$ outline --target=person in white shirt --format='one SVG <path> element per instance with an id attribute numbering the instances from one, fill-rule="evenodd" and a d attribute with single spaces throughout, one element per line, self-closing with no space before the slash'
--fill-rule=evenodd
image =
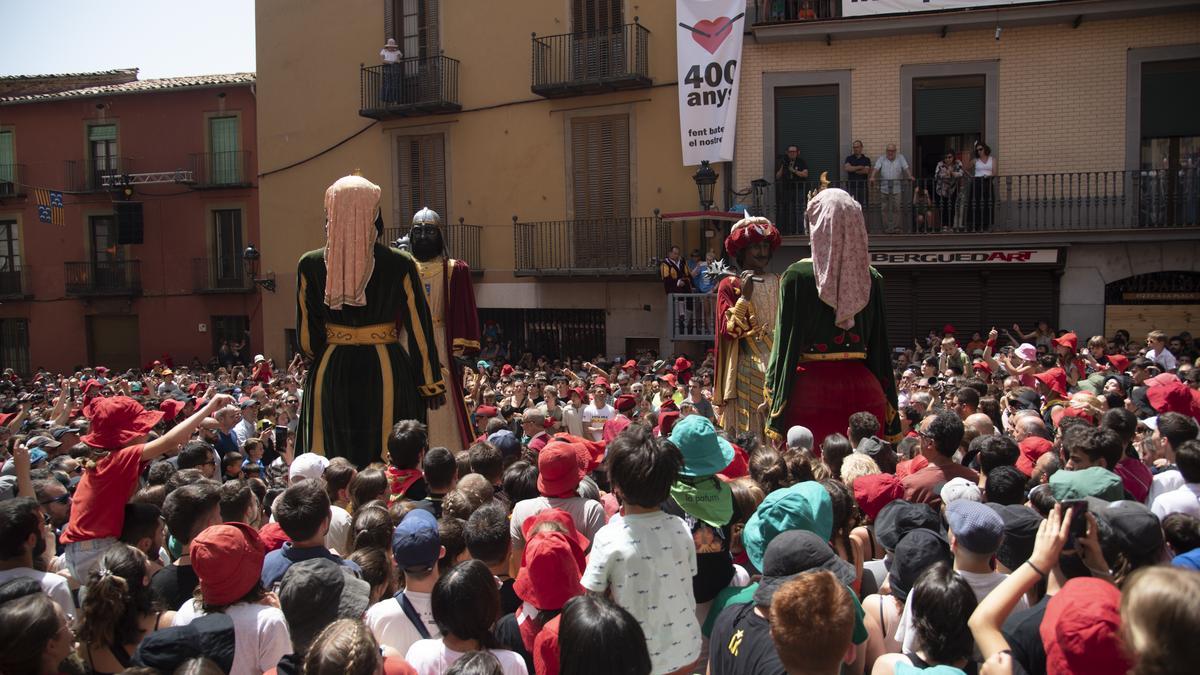
<path id="1" fill-rule="evenodd" d="M 1180 489 L 1186 482 L 1180 470 L 1176 468 L 1178 449 L 1186 442 L 1197 438 L 1200 429 L 1194 419 L 1176 412 L 1167 412 L 1144 421 L 1155 430 L 1151 438 L 1153 453 L 1147 462 L 1153 462 L 1154 470 L 1159 471 L 1154 475 L 1145 503 L 1151 507 L 1159 496 Z"/>
<path id="2" fill-rule="evenodd" d="M 598 379 L 592 390 L 592 401 L 583 407 L 581 414 L 582 429 L 587 433 L 587 437 L 594 441 L 602 441 L 604 422 L 616 416 L 616 411 L 612 406 L 607 404 L 607 400 L 609 393 L 606 382 L 602 379 Z"/>
<path id="3" fill-rule="evenodd" d="M 232 433 L 238 445 L 239 449 L 243 447 L 247 439 L 257 435 L 257 424 L 258 402 L 251 398 L 247 398 L 238 405 L 241 410 L 242 419 L 232 428 Z"/>
<path id="4" fill-rule="evenodd" d="M 1170 491 L 1164 492 L 1155 497 L 1151 503 L 1151 510 L 1161 520 L 1173 513 L 1181 513 L 1200 518 L 1200 440 L 1187 440 L 1175 450 L 1175 462 L 1183 483 L 1180 487 Z"/>
<path id="5" fill-rule="evenodd" d="M 436 624 L 444 629 L 442 637 L 419 640 L 406 651 L 405 660 L 421 675 L 442 675 L 467 653 L 473 651 L 488 651 L 499 661 L 503 675 L 529 675 L 524 659 L 514 651 L 499 649 L 491 627 L 500 617 L 500 597 L 497 582 L 485 563 L 473 559 L 459 563 L 438 580 L 433 590 L 432 607 Z"/>
<path id="6" fill-rule="evenodd" d="M 159 375 L 164 379 L 155 390 L 159 398 L 169 398 L 177 396 L 184 396 L 183 390 L 175 380 L 173 371 L 169 369 L 164 369 Z"/>
<path id="7" fill-rule="evenodd" d="M 35 498 L 19 497 L 0 502 L 0 574 L 0 584 L 18 578 L 29 578 L 38 582 L 47 596 L 62 608 L 69 618 L 75 618 L 76 608 L 65 578 L 59 575 L 38 571 L 33 566 L 33 559 L 42 555 L 46 546 L 45 527 L 40 508 Z"/>
<path id="8" fill-rule="evenodd" d="M 900 208 L 902 196 L 906 190 L 902 179 L 914 180 L 906 158 L 897 152 L 895 143 L 886 145 L 886 155 L 876 159 L 869 176 L 869 185 L 873 186 L 878 182 L 883 205 L 883 222 L 886 233 L 900 232 Z"/>
<path id="9" fill-rule="evenodd" d="M 408 512 L 394 532 L 392 542 L 393 555 L 398 569 L 404 576 L 404 589 L 393 597 L 382 600 L 369 608 L 364 620 L 380 644 L 405 654 L 419 640 L 441 637 L 433 615 L 431 594 L 439 577 L 437 562 L 445 555 L 445 548 L 441 546 L 436 521 L 429 512 L 420 508 Z"/>
<path id="10" fill-rule="evenodd" d="M 1177 361 L 1175 357 L 1167 348 L 1167 336 L 1162 330 L 1154 330 L 1148 333 L 1146 341 L 1148 351 L 1146 354 L 1146 358 L 1156 363 L 1167 372 L 1174 372 L 1177 368 Z"/>

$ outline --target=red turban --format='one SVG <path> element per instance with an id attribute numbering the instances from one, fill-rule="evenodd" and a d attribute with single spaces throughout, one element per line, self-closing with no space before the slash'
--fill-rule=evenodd
<path id="1" fill-rule="evenodd" d="M 755 217 L 746 217 L 736 223 L 733 227 L 730 234 L 725 240 L 724 246 L 729 256 L 736 257 L 739 251 L 750 245 L 763 241 L 769 242 L 772 251 L 778 249 L 783 241 L 777 228 L 767 218 Z"/>

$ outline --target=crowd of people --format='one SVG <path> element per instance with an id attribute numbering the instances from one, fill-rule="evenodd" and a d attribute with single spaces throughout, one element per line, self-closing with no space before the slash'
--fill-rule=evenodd
<path id="1" fill-rule="evenodd" d="M 479 362 L 464 371 L 463 390 L 476 439 L 466 448 L 429 447 L 424 424 L 404 419 L 389 431 L 383 456 L 366 467 L 293 449 L 307 372 L 300 358 L 281 368 L 259 355 L 250 366 L 176 367 L 167 359 L 124 374 L 93 366 L 68 374 L 2 375 L 0 427 L 0 673 L 182 673 L 659 674 L 988 673 L 1157 674 L 1190 672 L 1200 655 L 1200 442 L 1200 375 L 1190 334 L 1080 338 L 1045 325 L 965 334 L 948 325 L 895 354 L 901 435 L 889 438 L 873 414 L 858 412 L 821 439 L 799 425 L 778 440 L 753 432 L 730 437 L 718 424 L 723 409 L 712 397 L 714 357 L 644 353 L 615 359 L 534 357 Z"/>

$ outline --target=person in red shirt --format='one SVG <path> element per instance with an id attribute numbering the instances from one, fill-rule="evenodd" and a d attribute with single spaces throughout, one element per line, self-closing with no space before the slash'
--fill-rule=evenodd
<path id="1" fill-rule="evenodd" d="M 74 496 L 71 517 L 60 538 L 66 547 L 65 557 L 68 568 L 75 579 L 83 581 L 94 571 L 105 552 L 117 543 L 123 528 L 124 506 L 136 488 L 143 465 L 187 442 L 202 420 L 233 400 L 228 395 L 216 395 L 200 410 L 155 440 L 147 442 L 149 432 L 162 420 L 162 411 L 145 409 L 136 401 L 127 397 L 95 398 L 84 408 L 84 415 L 89 419 L 91 432 L 80 439 L 91 448 L 89 455 L 83 458 L 85 470 Z"/>
<path id="2" fill-rule="evenodd" d="M 921 456 L 928 460 L 928 465 L 905 477 L 902 481 L 905 491 L 905 499 L 914 502 L 930 504 L 936 508 L 941 504 L 939 490 L 942 485 L 953 478 L 961 477 L 978 484 L 978 473 L 954 461 L 952 456 L 960 446 L 965 430 L 961 419 L 955 413 L 944 410 L 923 420 L 919 430 Z"/>
<path id="3" fill-rule="evenodd" d="M 252 376 L 252 380 L 265 385 L 271 381 L 273 377 L 273 373 L 269 362 L 261 354 L 254 357 Z"/>

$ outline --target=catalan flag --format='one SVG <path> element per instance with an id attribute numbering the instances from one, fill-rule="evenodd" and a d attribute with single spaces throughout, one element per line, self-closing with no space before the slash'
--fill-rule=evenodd
<path id="1" fill-rule="evenodd" d="M 35 188 L 34 193 L 38 211 L 39 220 L 44 223 L 65 225 L 65 212 L 62 192 Z"/>

